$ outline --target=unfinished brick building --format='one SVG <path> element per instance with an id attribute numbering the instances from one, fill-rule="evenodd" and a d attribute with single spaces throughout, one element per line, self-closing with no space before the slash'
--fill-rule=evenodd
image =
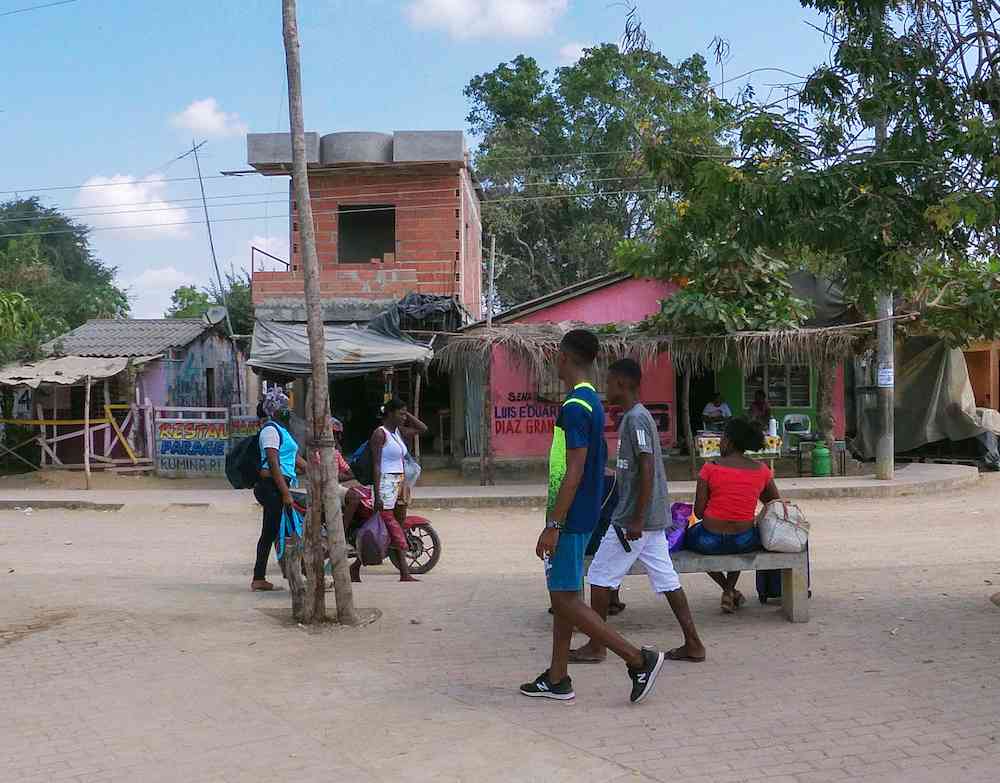
<path id="1" fill-rule="evenodd" d="M 329 322 L 365 321 L 410 292 L 453 296 L 475 320 L 481 315 L 481 264 L 482 260 L 480 198 L 468 168 L 463 132 L 459 131 L 398 131 L 392 134 L 357 132 L 307 135 L 307 154 L 325 318 Z M 253 299 L 258 317 L 287 321 L 303 320 L 303 279 L 300 260 L 299 222 L 290 190 L 290 263 L 287 271 L 253 271 Z M 291 161 L 289 134 L 248 134 L 248 163 L 263 175 L 289 177 Z"/>

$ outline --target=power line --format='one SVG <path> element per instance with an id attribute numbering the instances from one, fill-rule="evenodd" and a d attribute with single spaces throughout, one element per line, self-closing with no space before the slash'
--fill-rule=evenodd
<path id="1" fill-rule="evenodd" d="M 143 202 L 135 202 L 133 206 L 141 206 L 145 204 L 164 204 L 146 209 L 139 209 L 91 211 L 83 214 L 70 215 L 73 219 L 83 221 L 89 218 L 119 215 L 133 215 L 150 213 L 182 211 L 191 207 L 185 206 L 165 206 L 170 204 L 202 201 L 199 196 L 187 199 L 167 200 L 158 200 Z M 424 189 L 405 191 L 384 191 L 373 193 L 354 193 L 315 197 L 312 202 L 334 201 L 341 202 L 347 199 L 372 198 L 452 192 L 456 189 L 452 187 L 446 188 Z M 233 194 L 229 196 L 206 197 L 210 199 L 218 199 L 231 197 L 245 199 L 273 195 L 286 197 L 280 200 L 245 201 L 214 204 L 213 207 L 218 209 L 247 206 L 286 204 L 290 201 L 286 192 L 270 192 L 261 194 Z M 579 186 L 604 182 L 619 182 L 625 180 L 648 180 L 653 179 L 652 175 L 628 176 L 598 178 L 577 181 L 572 185 Z M 53 216 L 27 216 L 0 219 L 0 224 L 48 220 Z M 560 183 L 546 181 L 524 183 L 521 187 L 533 187 L 554 186 Z M 101 210 L 99 206 L 85 208 L 92 210 Z M 106 206 L 130 206 L 129 204 Z"/>
<path id="2" fill-rule="evenodd" d="M 24 7 L 3 12 L 0 12 L 0 17 L 4 17 L 53 7 L 66 5 L 77 2 L 79 0 L 57 0 L 57 1 L 26 7 Z"/>
<path id="3" fill-rule="evenodd" d="M 660 188 L 646 188 L 586 193 L 552 194 L 540 196 L 530 196 L 495 199 L 483 202 L 482 207 L 488 207 L 509 203 L 531 202 L 545 200 L 583 198 L 598 198 L 616 195 L 625 195 L 662 192 Z M 455 205 L 453 200 L 441 203 L 403 206 L 371 207 L 318 211 L 313 216 L 334 215 L 388 211 L 411 211 L 441 209 L 452 209 Z M 99 227 L 87 229 L 92 232 L 118 230 L 158 229 L 197 224 L 202 224 L 202 220 L 190 220 L 165 223 L 157 223 L 137 225 L 123 225 Z M 297 217 L 297 215 L 246 216 L 214 219 L 217 223 L 263 220 L 267 219 Z M 55 235 L 77 233 L 71 228 L 29 233 L 34 236 Z M 0 234 L 0 239 L 25 236 L 25 232 Z"/>

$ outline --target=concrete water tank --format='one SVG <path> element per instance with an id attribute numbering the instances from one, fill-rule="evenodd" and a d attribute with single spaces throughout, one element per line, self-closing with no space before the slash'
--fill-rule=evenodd
<path id="1" fill-rule="evenodd" d="M 322 164 L 357 163 L 391 163 L 393 159 L 393 135 L 374 132 L 338 132 L 325 135 L 321 138 L 320 160 Z"/>

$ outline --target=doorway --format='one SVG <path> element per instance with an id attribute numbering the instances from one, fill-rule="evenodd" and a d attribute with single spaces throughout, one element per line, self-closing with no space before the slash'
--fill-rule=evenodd
<path id="1" fill-rule="evenodd" d="M 678 414 L 677 418 L 678 426 L 677 441 L 681 446 L 683 453 L 687 453 L 689 445 L 685 441 L 686 434 L 683 425 L 685 415 L 690 419 L 692 433 L 697 433 L 702 427 L 702 412 L 704 408 L 712 399 L 717 389 L 717 383 L 716 374 L 711 371 L 702 371 L 691 376 L 689 411 L 683 409 L 684 402 L 682 393 L 684 378 L 683 374 L 678 376 L 679 389 L 676 395 L 678 402 Z"/>

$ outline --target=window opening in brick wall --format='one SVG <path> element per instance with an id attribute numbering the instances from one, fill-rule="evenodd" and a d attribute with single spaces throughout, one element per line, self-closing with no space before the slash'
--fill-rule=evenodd
<path id="1" fill-rule="evenodd" d="M 391 205 L 365 204 L 351 204 L 338 207 L 338 231 L 337 242 L 339 263 L 367 263 L 374 259 L 385 261 L 387 256 L 395 257 L 395 207 Z"/>

